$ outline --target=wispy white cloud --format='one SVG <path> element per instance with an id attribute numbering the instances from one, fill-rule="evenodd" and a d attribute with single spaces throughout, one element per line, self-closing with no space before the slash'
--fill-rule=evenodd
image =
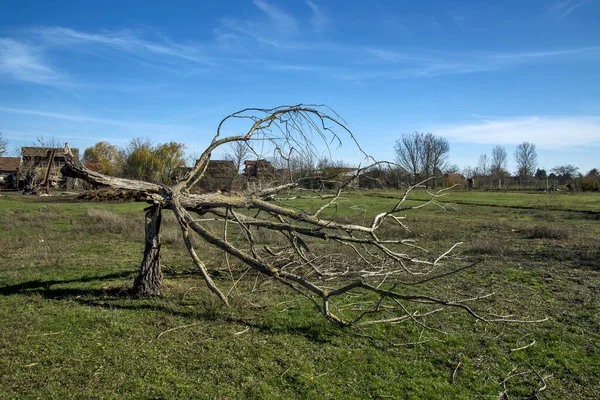
<path id="1" fill-rule="evenodd" d="M 262 11 L 267 14 L 270 19 L 272 23 L 279 27 L 279 30 L 294 33 L 296 33 L 298 29 L 298 22 L 295 17 L 290 14 L 267 2 L 263 0 L 254 0 L 253 3 Z"/>
<path id="2" fill-rule="evenodd" d="M 27 30 L 28 33 L 38 38 L 41 42 L 47 46 L 56 47 L 63 47 L 75 49 L 81 46 L 97 45 L 104 46 L 108 46 L 119 51 L 140 55 L 150 55 L 158 57 L 170 57 L 178 59 L 185 60 L 195 63 L 207 64 L 211 62 L 210 58 L 204 55 L 199 48 L 191 46 L 187 46 L 175 43 L 167 39 L 152 41 L 144 39 L 138 34 L 129 30 L 121 30 L 112 32 L 96 33 L 83 32 L 68 28 L 62 27 L 41 27 Z"/>
<path id="3" fill-rule="evenodd" d="M 183 45 L 164 38 L 146 39 L 142 34 L 128 30 L 96 33 L 80 31 L 63 27 L 38 27 L 13 31 L 13 37 L 0 37 L 0 78 L 7 80 L 30 82 L 56 87 L 69 88 L 87 88 L 98 87 L 104 90 L 121 90 L 123 86 L 112 82 L 104 82 L 99 85 L 90 82 L 90 77 L 82 76 L 81 71 L 75 71 L 70 64 L 70 59 L 62 55 L 58 56 L 58 51 L 64 51 L 87 58 L 97 57 L 101 59 L 136 64 L 143 67 L 185 77 L 194 75 L 208 68 L 214 68 L 217 64 L 214 59 L 206 55 L 200 46 Z"/>
<path id="4" fill-rule="evenodd" d="M 49 138 L 60 143 L 68 141 L 75 141 L 76 144 L 83 140 L 87 142 L 93 142 L 106 141 L 108 138 L 112 144 L 117 144 L 122 145 L 127 143 L 132 139 L 124 136 L 117 136 L 109 137 L 105 134 L 99 135 L 66 134 L 63 132 L 58 132 L 54 133 L 47 131 L 27 131 L 7 129 L 6 139 L 18 144 L 18 146 L 29 145 L 35 142 L 37 138 Z M 20 157 L 20 147 L 17 147 L 18 149 L 17 153 Z"/>
<path id="5" fill-rule="evenodd" d="M 526 141 L 534 143 L 540 148 L 551 149 L 558 149 L 567 147 L 586 146 L 600 146 L 600 116 L 570 116 L 558 117 L 536 116 L 522 116 L 518 117 L 487 119 L 476 122 L 471 122 L 463 124 L 431 127 L 432 131 L 453 141 L 465 143 L 513 145 Z"/>
<path id="6" fill-rule="evenodd" d="M 432 61 L 433 59 L 423 54 L 419 55 L 402 52 L 391 50 L 369 47 L 363 49 L 370 57 L 366 59 L 374 59 L 380 62 L 393 64 L 406 62 L 413 61 L 419 61 L 423 62 L 428 61 Z"/>
<path id="7" fill-rule="evenodd" d="M 327 78 L 358 83 L 379 80 L 423 79 L 442 76 L 499 71 L 523 65 L 541 63 L 570 63 L 600 59 L 600 47 L 589 47 L 522 52 L 507 52 L 485 53 L 481 52 L 463 53 L 435 51 L 424 49 L 401 52 L 385 48 L 344 46 L 336 43 L 321 42 L 315 44 L 311 50 L 298 46 L 296 54 L 304 57 L 281 57 L 281 51 L 261 52 L 262 58 L 250 53 L 245 57 L 241 52 L 232 58 L 220 58 L 225 63 L 239 63 L 256 70 L 294 71 L 312 73 L 317 73 Z M 307 54 L 312 54 L 311 60 L 320 60 L 322 63 L 303 63 Z M 288 48 L 283 55 L 289 55 L 290 52 Z"/>
<path id="8" fill-rule="evenodd" d="M 591 0 L 562 0 L 564 1 L 559 1 L 553 4 L 548 10 L 551 14 L 556 15 L 556 19 L 561 19 L 567 16 L 581 6 L 589 2 Z"/>
<path id="9" fill-rule="evenodd" d="M 295 49 L 306 46 L 292 40 L 296 38 L 302 33 L 301 24 L 298 18 L 286 11 L 264 0 L 253 0 L 253 4 L 262 12 L 262 17 L 249 17 L 244 19 L 230 18 L 223 18 L 219 20 L 220 24 L 227 30 L 216 29 L 216 35 L 218 40 L 237 41 L 249 38 L 254 40 L 259 43 L 268 45 L 275 48 L 288 49 Z"/>
<path id="10" fill-rule="evenodd" d="M 400 67 L 394 71 L 379 70 L 380 74 L 388 78 L 403 79 L 409 77 L 428 77 L 500 70 L 525 64 L 540 62 L 569 62 L 600 59 L 600 46 L 595 47 L 588 47 L 539 51 L 519 52 L 475 53 L 447 53 L 424 51 L 417 53 L 403 53 L 385 49 L 369 48 L 364 49 L 371 57 L 372 64 L 392 64 Z"/>
<path id="11" fill-rule="evenodd" d="M 8 38 L 0 38 L 0 77 L 4 77 L 12 80 L 30 82 L 42 84 L 56 83 L 62 79 L 61 74 L 54 70 L 47 61 L 43 58 L 42 53 L 39 48 L 26 42 Z"/>
<path id="12" fill-rule="evenodd" d="M 313 27 L 315 31 L 321 33 L 327 29 L 330 23 L 329 17 L 326 14 L 322 9 L 322 8 L 312 1 L 308 0 L 304 1 L 311 10 L 312 14 L 310 22 Z"/>
<path id="13" fill-rule="evenodd" d="M 51 112 L 47 111 L 26 109 L 0 106 L 0 112 L 25 115 L 63 120 L 84 123 L 90 123 L 119 126 L 130 128 L 154 128 L 164 130 L 168 130 L 176 127 L 172 125 L 150 123 L 115 119 L 102 118 L 76 114 L 70 114 Z M 181 126 L 177 126 L 177 128 L 188 128 Z"/>

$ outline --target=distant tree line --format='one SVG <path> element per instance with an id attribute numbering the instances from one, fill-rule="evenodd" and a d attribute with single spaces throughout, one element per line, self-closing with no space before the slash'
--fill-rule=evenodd
<path id="1" fill-rule="evenodd" d="M 555 166 L 548 171 L 538 166 L 536 145 L 529 142 L 523 142 L 515 147 L 514 158 L 517 167 L 513 175 L 508 170 L 508 153 L 502 145 L 495 145 L 489 154 L 481 154 L 476 167 L 467 166 L 461 169 L 457 166 L 449 163 L 450 144 L 447 139 L 430 133 L 415 132 L 404 134 L 395 143 L 395 163 L 378 165 L 367 171 L 362 171 L 356 182 L 362 188 L 398 188 L 423 182 L 428 187 L 450 186 L 455 183 L 466 184 L 466 179 L 472 179 L 476 189 L 512 189 L 563 190 L 567 184 L 578 190 L 600 190 L 600 172 L 595 168 L 584 174 L 580 173 L 578 168 L 570 164 Z M 126 147 L 120 148 L 106 142 L 99 142 L 85 150 L 82 161 L 97 163 L 99 172 L 109 175 L 166 184 L 170 182 L 176 172 L 186 165 L 183 144 L 174 142 L 153 145 L 148 139 L 135 138 L 131 140 Z M 357 169 L 342 161 L 317 156 L 313 148 L 293 156 L 277 153 L 265 158 L 278 173 L 272 177 L 293 180 L 306 177 L 307 187 L 311 182 L 310 177 L 318 175 L 321 182 L 323 173 L 335 181 Z M 237 142 L 225 152 L 224 158 L 233 162 L 238 172 L 242 172 L 245 160 L 264 158 L 247 143 Z"/>
<path id="2" fill-rule="evenodd" d="M 491 157 L 484 153 L 480 155 L 477 167 L 465 167 L 462 171 L 465 176 L 475 180 L 477 188 L 502 189 L 512 188 L 546 190 L 578 190 L 595 191 L 599 190 L 600 182 L 598 169 L 594 168 L 585 174 L 579 173 L 579 168 L 570 164 L 558 165 L 547 171 L 543 168 L 538 168 L 537 153 L 535 144 L 528 142 L 523 142 L 516 147 L 514 155 L 517 168 L 513 176 L 507 169 L 507 152 L 502 146 L 496 145 L 492 150 Z"/>
<path id="3" fill-rule="evenodd" d="M 548 170 L 539 167 L 535 143 L 523 142 L 516 146 L 514 154 L 516 169 L 512 175 L 508 170 L 508 153 L 502 145 L 495 145 L 489 154 L 481 154 L 475 167 L 469 166 L 462 168 L 449 163 L 450 144 L 446 138 L 429 133 L 413 132 L 401 135 L 395 144 L 395 163 L 378 165 L 368 170 L 360 170 L 360 176 L 355 180 L 358 186 L 368 188 L 398 188 L 423 182 L 428 187 L 450 186 L 456 183 L 465 184 L 471 179 L 476 189 L 513 189 L 562 190 L 566 188 L 590 191 L 600 191 L 600 173 L 596 167 L 583 174 L 576 166 L 570 164 L 558 165 Z M 177 142 L 155 144 L 146 138 L 134 138 L 124 148 L 102 141 L 84 150 L 82 162 L 93 163 L 99 172 L 107 175 L 164 184 L 170 184 L 174 176 L 186 167 L 185 145 Z M 351 175 L 357 168 L 343 161 L 332 160 L 325 156 L 318 156 L 316 149 L 310 148 L 290 156 L 277 151 L 269 156 L 263 156 L 246 142 L 235 142 L 225 153 L 224 158 L 233 162 L 238 172 L 243 172 L 244 162 L 251 159 L 266 159 L 277 173 L 271 175 L 272 179 L 287 180 L 306 178 L 306 186 L 311 187 L 311 177 L 318 177 L 321 183 L 326 175 L 332 182 Z M 49 140 L 39 137 L 33 145 L 41 147 L 62 147 L 53 139 Z M 0 130 L 0 157 L 7 152 L 7 143 Z"/>

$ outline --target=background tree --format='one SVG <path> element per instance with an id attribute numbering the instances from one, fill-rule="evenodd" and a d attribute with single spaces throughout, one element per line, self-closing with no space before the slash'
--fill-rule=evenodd
<path id="1" fill-rule="evenodd" d="M 431 133 L 427 133 L 423 138 L 423 162 L 422 162 L 425 178 L 429 181 L 430 178 L 441 177 L 443 171 L 447 166 L 448 157 L 450 149 L 449 143 L 445 138 L 437 136 Z M 432 187 L 436 187 L 436 179 L 432 179 L 431 182 Z"/>
<path id="2" fill-rule="evenodd" d="M 538 182 L 542 183 L 543 186 L 545 186 L 545 189 L 548 190 L 548 178 L 547 173 L 545 169 L 539 169 L 539 167 L 536 171 L 534 176 Z"/>
<path id="3" fill-rule="evenodd" d="M 269 109 L 246 109 L 228 116 L 221 122 L 213 139 L 190 172 L 181 180 L 170 187 L 149 182 L 111 177 L 90 171 L 74 157 L 70 157 L 64 172 L 96 184 L 103 184 L 119 189 L 138 190 L 151 204 L 146 213 L 146 246 L 135 290 L 141 294 L 157 294 L 160 290 L 160 239 L 161 209 L 172 210 L 181 229 L 183 240 L 192 259 L 209 289 L 227 305 L 227 294 L 215 284 L 190 238 L 193 234 L 254 270 L 261 277 L 280 284 L 308 298 L 323 317 L 337 324 L 346 325 L 365 325 L 417 320 L 447 308 L 461 310 L 482 321 L 508 320 L 510 317 L 484 316 L 474 310 L 471 302 L 490 295 L 455 296 L 451 300 L 417 293 L 419 285 L 444 278 L 476 265 L 462 262 L 452 254 L 460 244 L 455 244 L 435 255 L 414 244 L 414 239 L 405 239 L 407 211 L 421 208 L 423 204 L 409 205 L 404 202 L 414 187 L 409 187 L 387 211 L 368 218 L 366 223 L 352 223 L 335 211 L 345 203 L 343 196 L 355 176 L 339 182 L 334 195 L 328 197 L 318 196 L 319 206 L 313 209 L 288 205 L 290 190 L 299 187 L 301 180 L 253 191 L 221 193 L 190 194 L 189 189 L 202 177 L 212 154 L 218 147 L 237 141 L 269 145 L 286 155 L 294 156 L 297 148 L 304 149 L 314 145 L 317 137 L 326 145 L 341 143 L 342 137 L 355 143 L 353 135 L 345 125 L 316 108 L 301 105 Z M 248 122 L 250 126 L 244 135 L 226 136 L 224 130 L 230 120 Z M 349 295 L 360 295 L 362 300 L 358 309 L 336 309 L 336 300 Z M 266 230 L 281 240 L 265 243 L 260 241 Z M 355 177 L 381 163 L 376 162 L 356 170 Z M 431 201 L 436 203 L 441 193 L 433 195 Z M 198 219 L 197 213 L 206 216 Z"/>
<path id="4" fill-rule="evenodd" d="M 470 166 L 467 166 L 462 169 L 462 174 L 463 174 L 465 178 L 469 179 L 470 178 L 474 178 L 477 174 L 477 169 Z"/>
<path id="5" fill-rule="evenodd" d="M 517 166 L 517 174 L 519 177 L 521 184 L 526 183 L 530 177 L 532 177 L 537 167 L 537 154 L 535 145 L 529 142 L 524 142 L 516 146 L 515 153 L 515 159 Z"/>
<path id="6" fill-rule="evenodd" d="M 447 165 L 448 156 L 450 148 L 448 141 L 431 133 L 425 134 L 418 132 L 414 132 L 409 134 L 403 134 L 401 138 L 395 143 L 396 163 L 407 172 L 411 174 L 411 179 L 409 183 L 413 185 L 423 180 L 427 180 L 432 177 L 440 175 Z M 435 186 L 435 181 L 425 183 Z"/>
<path id="7" fill-rule="evenodd" d="M 563 183 L 568 183 L 573 180 L 576 176 L 578 172 L 579 168 L 571 164 L 566 164 L 564 165 L 560 165 L 552 168 L 551 172 L 555 173 L 559 180 Z"/>
<path id="8" fill-rule="evenodd" d="M 233 161 L 235 165 L 238 172 L 240 172 L 244 162 L 246 160 L 250 157 L 252 153 L 250 148 L 246 142 L 236 141 L 237 142 L 230 143 L 226 152 L 224 156 L 225 159 Z"/>
<path id="9" fill-rule="evenodd" d="M 491 161 L 487 154 L 484 153 L 480 155 L 478 162 L 476 175 L 478 176 L 478 187 L 485 185 L 489 181 L 490 169 Z"/>
<path id="10" fill-rule="evenodd" d="M 1 132 L 0 130 L 0 157 L 4 155 L 7 149 L 7 141 L 4 139 L 2 130 Z"/>
<path id="11" fill-rule="evenodd" d="M 586 190 L 590 190 L 594 191 L 598 190 L 598 180 L 600 176 L 600 173 L 597 168 L 594 168 L 587 172 L 583 180 L 583 189 Z"/>
<path id="12" fill-rule="evenodd" d="M 153 163 L 153 151 L 152 144 L 149 139 L 137 138 L 133 138 L 123 151 L 125 163 L 124 168 L 124 176 L 131 179 L 142 180 L 157 183 L 154 171 L 156 166 Z"/>
<path id="13" fill-rule="evenodd" d="M 124 153 L 117 147 L 107 142 L 98 142 L 93 146 L 86 149 L 81 160 L 84 162 L 98 163 L 99 172 L 103 174 L 114 176 L 122 176 L 125 163 Z"/>
<path id="14" fill-rule="evenodd" d="M 558 186 L 558 179 L 557 175 L 553 172 L 551 172 L 548 176 L 548 180 L 552 185 L 552 190 L 557 190 Z"/>
<path id="15" fill-rule="evenodd" d="M 422 163 L 423 161 L 423 134 L 418 132 L 415 132 L 407 134 L 402 134 L 401 139 L 397 140 L 395 146 L 396 162 L 399 166 L 410 174 L 410 184 L 414 185 L 421 181 L 422 177 L 421 173 L 423 169 Z"/>
<path id="16" fill-rule="evenodd" d="M 62 143 L 57 140 L 53 137 L 47 138 L 49 137 L 44 137 L 43 135 L 39 135 L 34 141 L 32 145 L 34 147 L 58 148 L 62 148 Z"/>
<path id="17" fill-rule="evenodd" d="M 124 152 L 124 176 L 128 178 L 147 181 L 147 182 L 168 184 L 172 182 L 174 176 L 180 168 L 185 167 L 184 144 L 173 142 L 163 144 L 153 145 L 149 139 L 136 138 L 131 140 Z"/>
<path id="18" fill-rule="evenodd" d="M 506 177 L 507 173 L 507 153 L 504 147 L 497 145 L 492 149 L 490 165 L 490 172 L 494 180 L 498 183 L 498 187 L 501 188 L 502 180 Z"/>
<path id="19" fill-rule="evenodd" d="M 444 173 L 459 173 L 461 170 L 461 168 L 456 164 L 450 164 L 444 169 Z"/>
<path id="20" fill-rule="evenodd" d="M 169 143 L 160 144 L 154 147 L 153 158 L 154 165 L 156 169 L 155 174 L 155 181 L 158 182 L 167 184 L 172 183 L 176 173 L 180 169 L 186 166 L 184 149 L 185 151 L 185 144 L 173 142 L 167 142 Z"/>

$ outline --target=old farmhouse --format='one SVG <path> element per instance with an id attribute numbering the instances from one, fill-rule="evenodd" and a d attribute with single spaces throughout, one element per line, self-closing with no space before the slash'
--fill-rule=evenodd
<path id="1" fill-rule="evenodd" d="M 32 189 L 38 186 L 57 187 L 72 189 L 77 183 L 71 178 L 64 177 L 60 171 L 66 161 L 65 148 L 37 147 L 22 147 L 22 160 L 21 173 L 24 177 L 26 187 Z M 73 153 L 77 158 L 80 151 L 76 148 L 71 148 Z"/>
<path id="2" fill-rule="evenodd" d="M 19 189 L 19 182 L 21 161 L 21 157 L 0 157 L 0 188 L 5 189 Z"/>

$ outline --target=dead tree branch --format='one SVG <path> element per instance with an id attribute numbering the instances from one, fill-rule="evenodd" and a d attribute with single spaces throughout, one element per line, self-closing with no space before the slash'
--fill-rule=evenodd
<path id="1" fill-rule="evenodd" d="M 356 141 L 352 133 L 338 116 L 330 116 L 319 106 L 298 105 L 269 109 L 248 108 L 232 114 L 222 120 L 213 139 L 189 173 L 171 187 L 139 181 L 110 177 L 89 170 L 72 155 L 67 145 L 68 161 L 63 173 L 99 185 L 142 192 L 154 206 L 154 228 L 146 230 L 153 250 L 159 250 L 160 209 L 173 210 L 180 227 L 185 245 L 207 286 L 225 305 L 229 300 L 213 280 L 189 237 L 194 234 L 267 278 L 280 283 L 310 299 L 319 313 L 329 320 L 340 325 L 390 323 L 420 319 L 449 308 L 459 310 L 484 323 L 511 318 L 488 318 L 463 302 L 488 298 L 491 294 L 479 295 L 452 300 L 414 293 L 415 286 L 445 278 L 477 265 L 478 261 L 467 265 L 457 265 L 453 255 L 460 243 L 454 244 L 437 256 L 431 255 L 413 239 L 402 239 L 398 233 L 407 232 L 406 213 L 437 202 L 446 189 L 430 193 L 430 200 L 424 204 L 412 205 L 408 202 L 412 190 L 425 185 L 426 180 L 404 190 L 391 208 L 374 216 L 364 224 L 336 217 L 343 206 L 345 193 L 360 177 L 381 164 L 365 153 Z M 261 190 L 220 193 L 191 194 L 190 189 L 204 177 L 212 153 L 223 145 L 240 142 L 256 153 L 259 145 L 263 152 L 308 158 L 316 155 L 318 142 L 330 152 L 332 147 L 341 145 L 343 140 L 351 142 L 364 157 L 366 166 L 360 167 L 350 174 L 318 175 L 309 178 L 325 181 L 335 187 L 326 193 L 316 190 L 315 207 L 311 209 L 285 204 L 282 200 L 293 201 L 307 178 L 292 179 L 293 173 Z M 346 315 L 333 303 L 350 295 L 364 296 L 366 305 L 353 315 Z M 249 122 L 246 134 L 226 136 L 227 122 Z M 262 242 L 257 232 L 271 232 L 284 239 L 276 244 Z M 213 233 L 207 223 L 224 224 L 219 233 Z M 210 218 L 193 218 L 190 213 L 211 214 Z M 331 251 L 342 246 L 350 251 Z"/>

